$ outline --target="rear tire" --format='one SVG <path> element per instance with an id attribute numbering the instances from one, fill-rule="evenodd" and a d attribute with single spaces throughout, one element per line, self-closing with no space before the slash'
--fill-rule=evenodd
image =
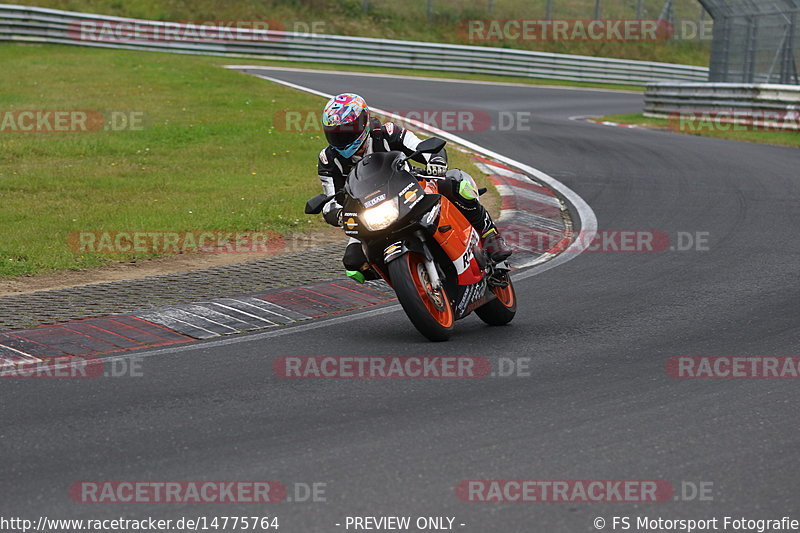
<path id="1" fill-rule="evenodd" d="M 516 294 L 510 277 L 507 273 L 508 287 L 492 287 L 491 289 L 497 298 L 475 310 L 476 315 L 487 324 L 493 326 L 501 326 L 509 323 L 514 317 L 516 312 L 517 306 Z"/>
<path id="2" fill-rule="evenodd" d="M 419 332 L 431 341 L 445 341 L 449 338 L 454 326 L 454 314 L 448 297 L 443 287 L 436 292 L 431 289 L 423 257 L 415 252 L 408 252 L 403 256 L 393 261 L 388 264 L 388 272 L 399 301 L 409 319 Z"/>

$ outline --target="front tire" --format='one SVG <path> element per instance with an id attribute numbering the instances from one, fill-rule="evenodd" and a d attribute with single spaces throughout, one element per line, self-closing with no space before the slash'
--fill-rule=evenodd
<path id="1" fill-rule="evenodd" d="M 487 324 L 493 326 L 499 326 L 507 324 L 514 318 L 517 307 L 517 303 L 516 294 L 509 273 L 505 274 L 508 284 L 506 287 L 492 287 L 491 290 L 495 294 L 496 298 L 475 310 L 476 315 Z"/>
<path id="2" fill-rule="evenodd" d="M 431 287 L 425 266 L 424 259 L 421 255 L 415 252 L 408 252 L 403 256 L 393 261 L 388 264 L 388 272 L 399 301 L 405 312 L 418 331 L 431 341 L 445 341 L 449 338 L 454 326 L 454 314 L 448 297 L 443 287 L 435 292 Z"/>

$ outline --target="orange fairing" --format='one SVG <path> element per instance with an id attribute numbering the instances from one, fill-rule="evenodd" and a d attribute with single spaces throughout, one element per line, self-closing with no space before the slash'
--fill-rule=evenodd
<path id="1" fill-rule="evenodd" d="M 426 180 L 423 185 L 424 185 L 424 192 L 427 194 L 437 194 L 438 192 L 438 183 L 434 180 Z"/>
<path id="2" fill-rule="evenodd" d="M 482 279 L 482 273 L 472 252 L 472 247 L 478 244 L 479 240 L 477 232 L 456 207 L 447 198 L 441 197 L 441 211 L 438 228 L 450 227 L 449 231 L 434 231 L 435 239 L 453 262 L 458 272 L 458 285 L 470 285 L 476 283 Z M 426 183 L 426 192 L 430 191 Z"/>

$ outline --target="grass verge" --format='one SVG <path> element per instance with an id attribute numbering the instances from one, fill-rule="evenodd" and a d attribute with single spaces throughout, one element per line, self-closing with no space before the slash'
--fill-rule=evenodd
<path id="1" fill-rule="evenodd" d="M 638 125 L 648 127 L 667 128 L 678 133 L 748 142 L 786 146 L 800 148 L 800 133 L 793 131 L 735 131 L 732 125 L 729 130 L 708 127 L 705 123 L 688 123 L 683 131 L 678 130 L 670 127 L 670 120 L 648 117 L 641 114 L 620 114 L 604 116 L 596 120 Z"/>
<path id="2" fill-rule="evenodd" d="M 315 159 L 325 140 L 318 131 L 282 132 L 275 128 L 275 120 L 283 111 L 321 108 L 322 99 L 219 67 L 209 57 L 45 45 L 0 44 L 0 62 L 9 74 L 0 78 L 0 111 L 86 111 L 102 113 L 107 121 L 112 115 L 141 118 L 141 127 L 67 132 L 0 132 L 0 276 L 7 277 L 98 267 L 113 261 L 143 259 L 153 254 L 77 254 L 67 245 L 71 234 L 83 231 L 241 231 L 312 232 L 325 226 L 319 217 L 304 216 L 302 209 L 306 199 L 320 191 Z M 452 149 L 454 163 L 479 177 L 479 173 L 466 156 Z"/>

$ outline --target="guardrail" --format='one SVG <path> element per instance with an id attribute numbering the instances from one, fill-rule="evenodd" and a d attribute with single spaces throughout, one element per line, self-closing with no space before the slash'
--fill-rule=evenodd
<path id="1" fill-rule="evenodd" d="M 130 19 L 25 6 L 0 4 L 0 41 L 52 43 L 139 50 L 342 64 L 371 65 L 400 68 L 511 76 L 572 81 L 638 85 L 654 81 L 705 81 L 708 76 L 708 68 L 676 64 L 592 57 L 485 47 L 288 32 L 268 30 L 204 27 L 204 36 L 213 33 L 215 38 L 177 39 L 193 29 L 187 24 Z"/>
<path id="2" fill-rule="evenodd" d="M 714 120 L 740 124 L 759 124 L 774 129 L 798 130 L 800 123 L 800 85 L 715 83 L 669 83 L 661 82 L 648 84 L 646 89 L 644 114 L 651 117 L 666 118 L 682 115 L 707 116 Z"/>

